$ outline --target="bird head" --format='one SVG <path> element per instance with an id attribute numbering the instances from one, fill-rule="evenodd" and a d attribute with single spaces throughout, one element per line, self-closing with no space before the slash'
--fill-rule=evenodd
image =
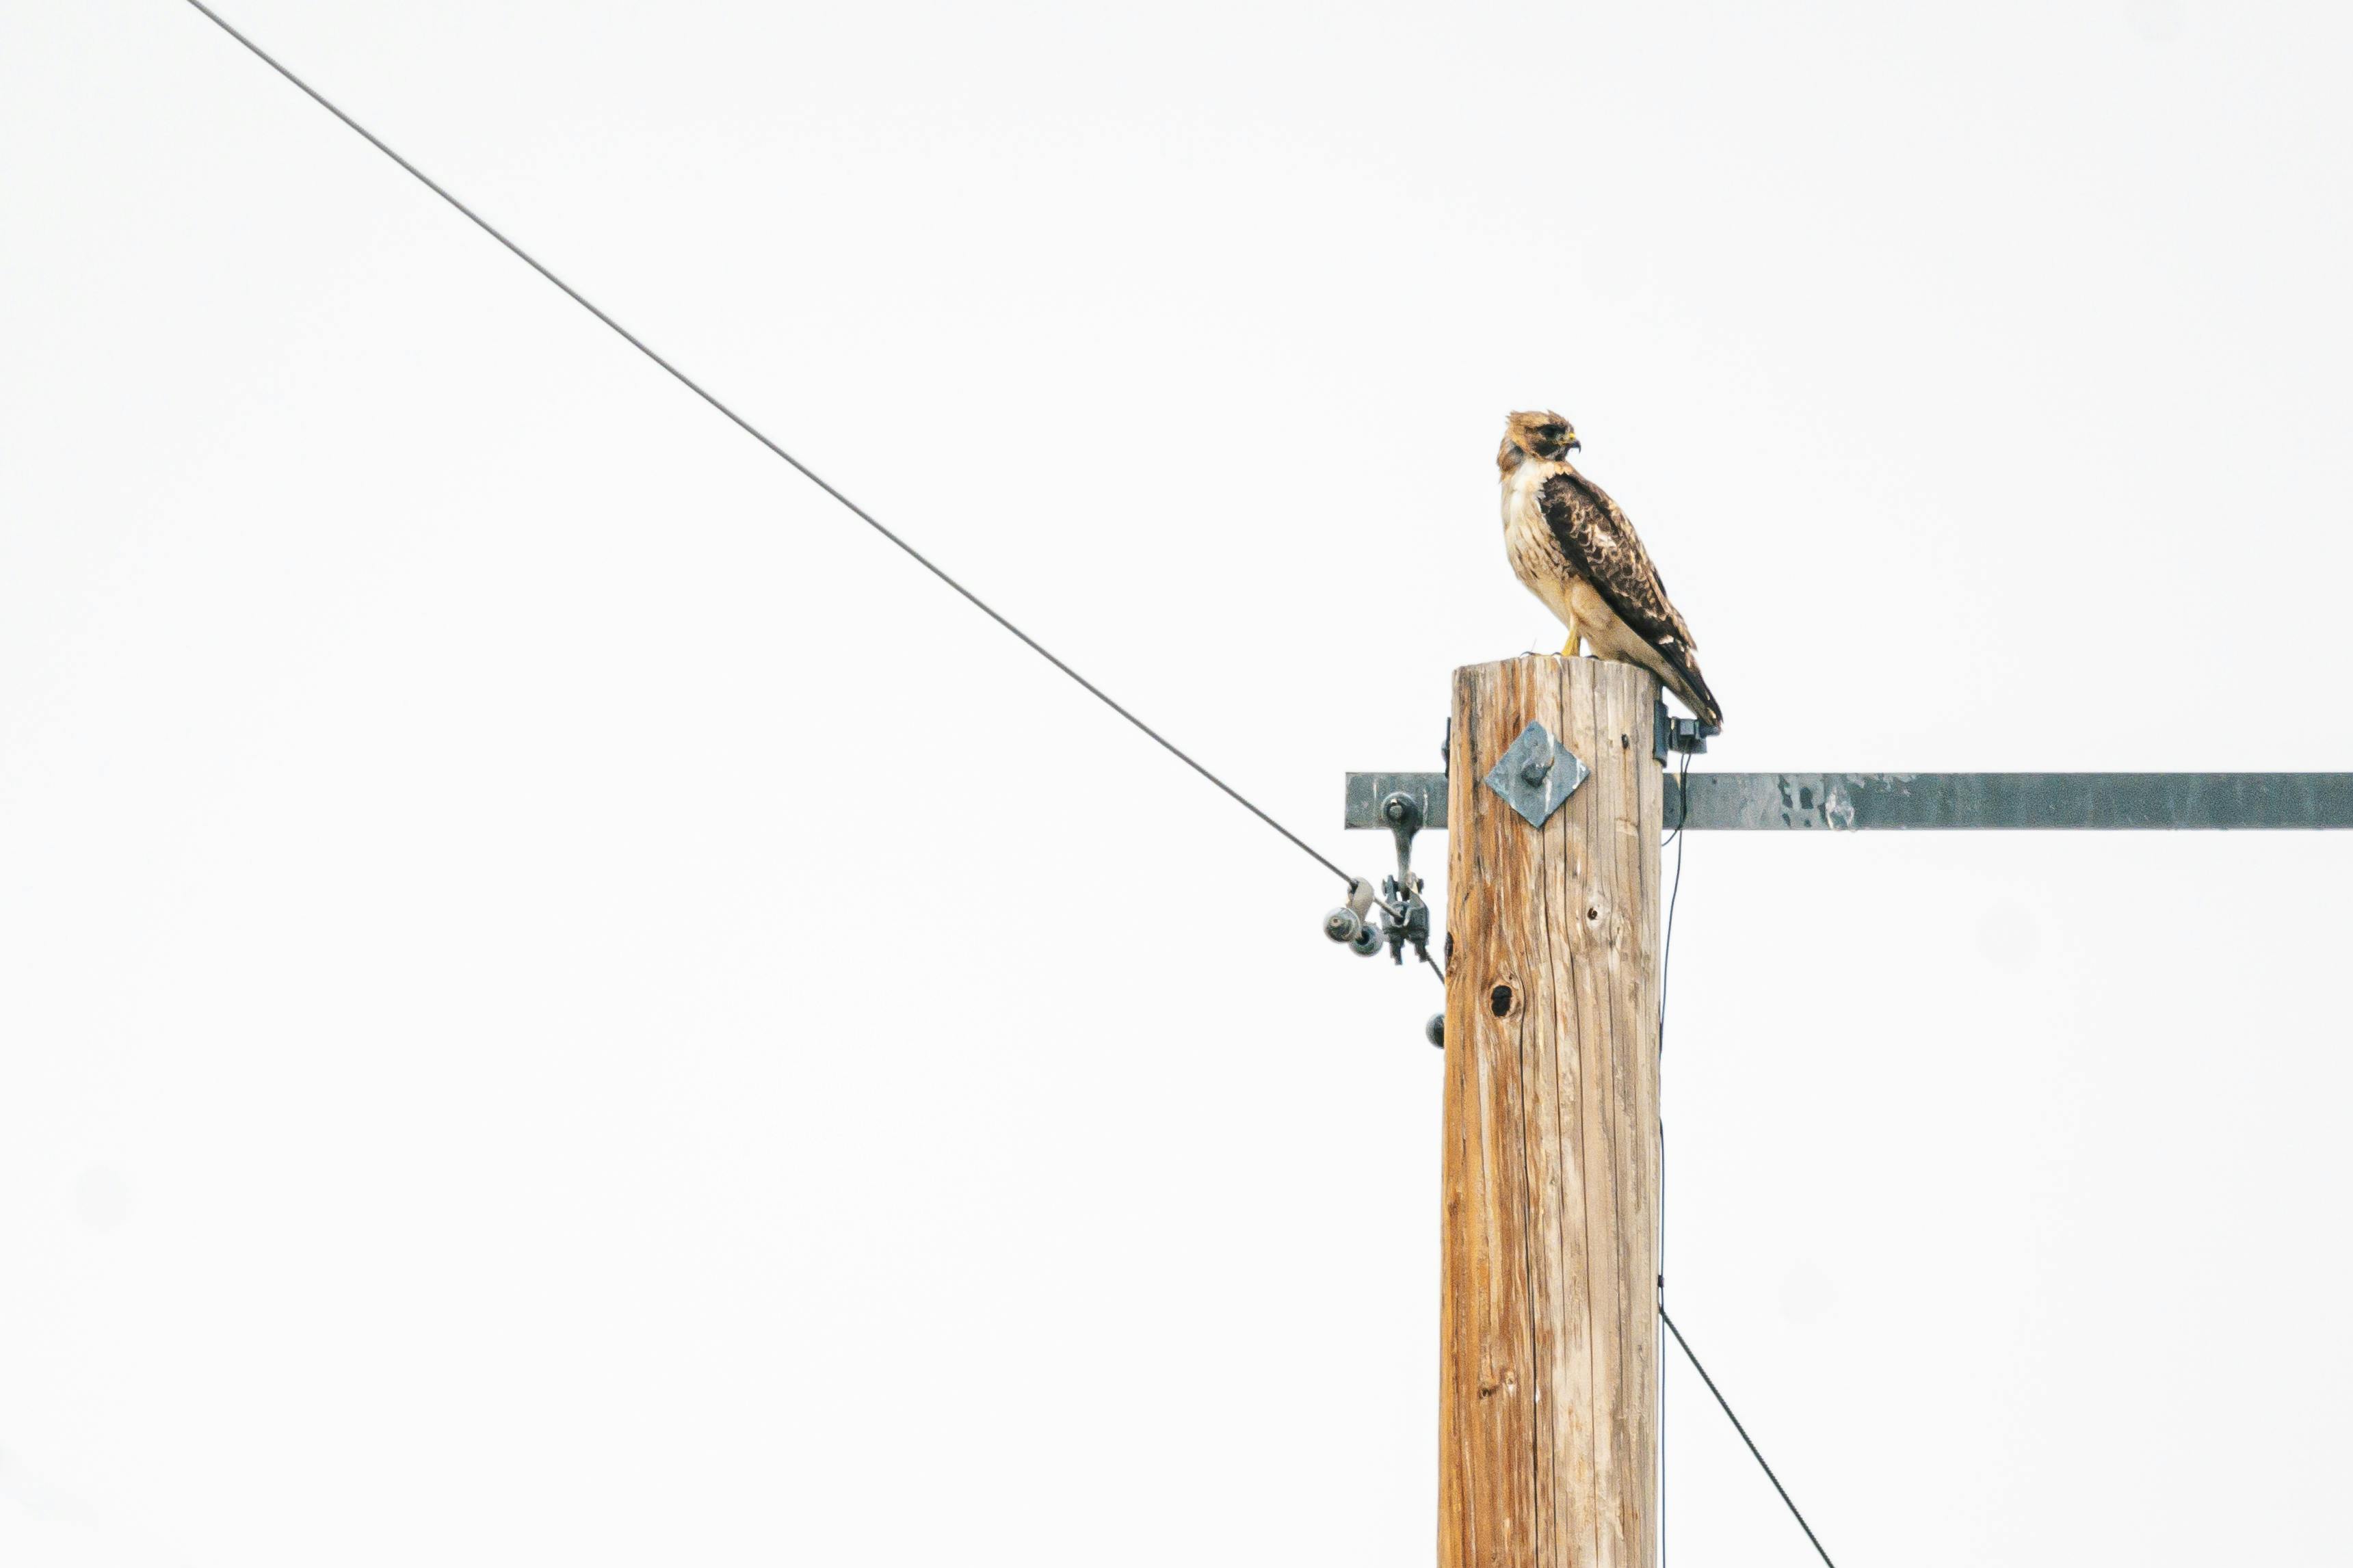
<path id="1" fill-rule="evenodd" d="M 1508 416 L 1504 436 L 1497 456 L 1498 467 L 1506 476 L 1530 457 L 1547 461 L 1562 459 L 1568 451 L 1581 448 L 1573 426 L 1558 414 L 1547 411 L 1514 412 Z"/>

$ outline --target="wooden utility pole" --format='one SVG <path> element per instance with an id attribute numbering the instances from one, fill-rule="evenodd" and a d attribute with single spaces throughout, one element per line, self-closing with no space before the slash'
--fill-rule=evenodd
<path id="1" fill-rule="evenodd" d="M 1657 680 L 1635 666 L 1536 655 L 1455 671 L 1448 798 L 1451 846 L 1446 1050 L 1440 1568 L 1651 1568 L 1657 1542 L 1658 1000 L 1662 768 L 1652 750 Z M 1545 817 L 1537 826 L 1489 778 L 1500 763 Z"/>
<path id="2" fill-rule="evenodd" d="M 2353 773 L 1693 773 L 1663 776 L 1665 753 L 1704 752 L 1705 731 L 1665 715 L 1652 676 L 1630 665 L 1543 656 L 1456 670 L 1447 773 L 1349 773 L 1345 824 L 1395 835 L 1401 861 L 1376 933 L 1359 929 L 1374 900 L 1363 879 L 1324 929 L 1363 953 L 1398 953 L 1427 932 L 1405 858 L 1418 831 L 1451 833 L 1447 973 L 1440 1555 L 1440 1568 L 1652 1568 L 1659 1549 L 1658 1051 L 1661 818 L 1690 831 L 2353 829 Z"/>

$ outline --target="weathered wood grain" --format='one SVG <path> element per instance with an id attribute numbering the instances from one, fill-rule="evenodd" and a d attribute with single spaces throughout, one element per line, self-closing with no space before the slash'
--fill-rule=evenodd
<path id="1" fill-rule="evenodd" d="M 1449 787 L 1451 889 L 1445 1111 L 1440 1560 L 1441 1568 L 1650 1568 L 1656 1554 L 1657 964 L 1661 771 L 1650 749 L 1656 679 L 1636 667 L 1588 659 L 1529 657 L 1456 671 Z M 1593 773 L 1541 828 L 1531 826 L 1482 783 L 1496 759 L 1531 721 L 1542 721 Z"/>

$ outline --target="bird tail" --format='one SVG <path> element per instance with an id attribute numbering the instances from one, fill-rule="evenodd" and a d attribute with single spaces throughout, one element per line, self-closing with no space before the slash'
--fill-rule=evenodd
<path id="1" fill-rule="evenodd" d="M 1712 732 L 1720 732 L 1722 726 L 1722 709 L 1701 674 L 1696 661 L 1686 648 L 1662 649 L 1667 666 L 1667 683 Z"/>

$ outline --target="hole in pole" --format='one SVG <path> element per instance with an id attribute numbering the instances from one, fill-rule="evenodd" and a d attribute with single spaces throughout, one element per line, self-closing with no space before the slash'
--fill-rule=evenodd
<path id="1" fill-rule="evenodd" d="M 1490 999 L 1493 1015 L 1498 1018 L 1505 1016 L 1511 1012 L 1514 998 L 1512 987 L 1507 984 L 1498 984 L 1492 989 Z"/>

